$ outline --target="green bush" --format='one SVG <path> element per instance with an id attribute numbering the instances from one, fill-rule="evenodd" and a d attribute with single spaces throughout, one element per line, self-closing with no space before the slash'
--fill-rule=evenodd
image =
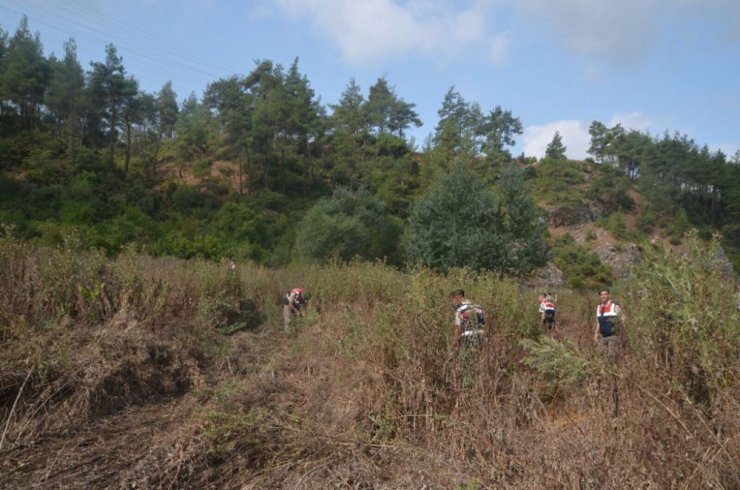
<path id="1" fill-rule="evenodd" d="M 385 258 L 397 264 L 400 258 L 398 250 L 398 238 L 402 229 L 401 221 L 386 214 L 385 204 L 366 189 L 354 191 L 344 188 L 338 188 L 331 198 L 321 200 L 311 208 L 298 226 L 296 235 L 295 250 L 302 257 L 321 262 L 336 258 L 347 261 L 355 257 L 367 259 Z"/>
<path id="2" fill-rule="evenodd" d="M 601 262 L 598 256 L 594 253 L 577 244 L 569 233 L 555 241 L 552 249 L 555 264 L 562 270 L 569 286 L 575 289 L 596 289 L 610 285 L 613 281 L 611 270 Z"/>
<path id="3" fill-rule="evenodd" d="M 691 224 L 689 220 L 688 216 L 686 212 L 683 208 L 680 208 L 674 217 L 671 228 L 672 243 L 675 239 L 679 243 L 688 230 L 691 228 Z"/>
<path id="4" fill-rule="evenodd" d="M 539 264 L 544 257 L 544 245 L 541 239 L 544 229 L 537 209 L 528 193 L 521 176 L 515 173 L 508 173 L 502 178 L 500 195 L 488 189 L 478 176 L 466 166 L 458 165 L 417 201 L 412 210 L 406 241 L 406 249 L 410 259 L 442 271 L 455 267 L 469 267 L 475 270 L 486 269 L 502 273 L 520 274 Z"/>
<path id="5" fill-rule="evenodd" d="M 636 223 L 637 228 L 642 232 L 648 234 L 652 233 L 653 230 L 657 224 L 657 217 L 655 212 L 651 207 L 647 207 L 642 209 L 637 218 Z"/>

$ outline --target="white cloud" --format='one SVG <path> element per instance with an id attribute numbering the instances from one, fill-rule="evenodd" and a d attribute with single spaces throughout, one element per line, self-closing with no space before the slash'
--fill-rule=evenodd
<path id="1" fill-rule="evenodd" d="M 662 28 L 666 23 L 679 31 L 684 25 L 700 22 L 708 18 L 719 24 L 718 34 L 729 40 L 740 38 L 740 2 L 733 0 L 554 0 L 511 0 L 521 14 L 544 24 L 567 48 L 586 57 L 618 65 L 627 65 L 642 61 L 648 55 L 663 33 Z"/>
<path id="2" fill-rule="evenodd" d="M 716 35 L 728 42 L 736 42 L 740 37 L 740 0 L 469 0 L 462 2 L 451 0 L 259 0 L 271 4 L 279 15 L 284 15 L 296 22 L 306 22 L 317 32 L 335 45 L 344 61 L 356 64 L 375 63 L 412 54 L 425 56 L 440 61 L 453 59 L 463 53 L 471 52 L 497 66 L 507 63 L 511 44 L 520 40 L 509 35 L 521 24 L 538 23 L 567 49 L 583 56 L 588 64 L 587 69 L 594 76 L 600 76 L 601 64 L 627 66 L 640 62 L 649 56 L 654 46 L 664 38 L 666 26 L 680 32 L 685 26 L 708 20 L 717 25 Z M 494 29 L 490 19 L 495 16 L 497 22 L 509 21 L 502 29 Z"/>
<path id="3" fill-rule="evenodd" d="M 664 0 L 560 0 L 556 2 L 549 0 L 520 0 L 517 4 L 528 17 L 538 19 L 548 26 L 568 48 L 578 53 L 610 62 L 627 63 L 643 57 L 657 34 L 655 27 L 659 13 L 658 4 Z"/>
<path id="4" fill-rule="evenodd" d="M 610 127 L 620 124 L 627 129 L 632 129 L 645 132 L 654 129 L 654 122 L 647 116 L 643 113 L 639 112 L 632 112 L 628 113 L 618 113 L 614 115 L 606 125 Z"/>
<path id="5" fill-rule="evenodd" d="M 509 34 L 505 32 L 501 32 L 491 37 L 489 41 L 489 48 L 488 59 L 496 66 L 502 66 L 507 63 L 510 43 L 510 38 Z"/>
<path id="6" fill-rule="evenodd" d="M 547 145 L 551 142 L 556 131 L 560 133 L 563 143 L 566 147 L 566 154 L 568 158 L 575 159 L 584 159 L 587 155 L 587 150 L 590 145 L 590 137 L 588 133 L 589 123 L 577 120 L 561 120 L 539 125 L 535 125 L 526 127 L 523 136 L 524 143 L 523 148 L 524 155 L 534 156 L 540 158 L 544 156 Z"/>
<path id="7" fill-rule="evenodd" d="M 523 136 L 523 151 L 525 155 L 540 158 L 544 156 L 547 145 L 551 142 L 556 131 L 560 133 L 563 143 L 566 147 L 566 154 L 568 158 L 582 160 L 589 156 L 587 152 L 590 145 L 589 127 L 592 121 L 570 120 L 560 120 L 538 125 L 533 125 L 525 128 Z M 652 119 L 640 112 L 632 112 L 630 113 L 617 113 L 605 124 L 610 127 L 620 124 L 626 129 L 631 130 L 648 131 L 653 124 Z"/>
<path id="8" fill-rule="evenodd" d="M 375 63 L 410 54 L 421 54 L 437 60 L 451 59 L 468 49 L 480 49 L 485 57 L 498 64 L 505 62 L 509 44 L 508 35 L 501 33 L 497 34 L 492 31 L 487 21 L 492 5 L 491 0 L 478 0 L 463 8 L 454 2 L 434 0 L 414 0 L 403 2 L 396 0 L 274 0 L 277 7 L 295 22 L 306 21 L 319 33 L 334 43 L 345 61 L 355 64 Z"/>

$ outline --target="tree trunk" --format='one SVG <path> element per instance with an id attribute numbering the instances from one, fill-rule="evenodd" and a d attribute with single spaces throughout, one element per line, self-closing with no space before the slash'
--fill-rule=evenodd
<path id="1" fill-rule="evenodd" d="M 131 138 L 132 129 L 131 124 L 130 117 L 127 113 L 125 117 L 126 131 L 126 141 L 125 150 L 124 169 L 124 173 L 127 177 L 128 173 L 131 153 Z"/>
<path id="2" fill-rule="evenodd" d="M 117 114 L 115 104 L 111 108 L 111 116 L 109 138 L 109 160 L 108 162 L 109 170 L 114 170 L 114 148 L 116 132 Z"/>

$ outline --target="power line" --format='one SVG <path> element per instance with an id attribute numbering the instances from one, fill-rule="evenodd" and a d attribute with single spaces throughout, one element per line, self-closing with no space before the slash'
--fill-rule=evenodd
<path id="1" fill-rule="evenodd" d="M 19 16 L 26 15 L 34 22 L 64 34 L 70 31 L 81 32 L 88 38 L 106 44 L 112 41 L 111 33 L 117 38 L 115 43 L 126 56 L 155 71 L 171 73 L 182 79 L 187 79 L 205 86 L 211 82 L 224 77 L 224 71 L 230 75 L 234 72 L 216 59 L 197 53 L 162 37 L 154 35 L 129 24 L 98 13 L 88 9 L 83 10 L 67 6 L 60 10 L 56 4 L 46 2 L 50 9 L 40 13 L 34 5 L 23 6 L 28 12 L 14 9 L 7 5 L 0 5 L 0 7 Z M 65 25 L 74 27 L 66 29 L 60 26 L 60 19 Z M 187 57 L 182 52 L 189 52 Z"/>
<path id="2" fill-rule="evenodd" d="M 232 68 L 228 66 L 216 59 L 199 53 L 191 49 L 173 42 L 173 41 L 149 32 L 143 30 L 133 25 L 122 20 L 113 18 L 95 11 L 89 8 L 67 4 L 57 4 L 49 0 L 45 0 L 50 7 L 58 7 L 77 17 L 82 16 L 90 20 L 103 22 L 109 27 L 119 32 L 120 35 L 126 36 L 133 33 L 147 43 L 155 43 L 154 45 L 158 47 L 164 47 L 168 54 L 179 58 L 189 63 L 193 61 L 193 58 L 198 58 L 198 62 L 210 64 L 212 68 L 216 68 L 223 71 L 228 71 Z M 185 51 L 189 52 L 189 56 L 185 56 L 181 53 Z"/>

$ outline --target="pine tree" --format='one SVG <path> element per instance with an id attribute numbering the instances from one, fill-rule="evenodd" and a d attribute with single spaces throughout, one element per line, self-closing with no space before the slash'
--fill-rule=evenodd
<path id="1" fill-rule="evenodd" d="M 43 48 L 38 34 L 32 35 L 29 30 L 27 17 L 23 17 L 15 33 L 9 40 L 3 56 L 2 70 L 0 74 L 0 92 L 3 96 L 3 104 L 6 100 L 18 107 L 25 129 L 32 129 L 38 119 L 37 112 L 43 101 L 49 75 L 49 69 L 48 62 L 43 55 Z"/>
<path id="2" fill-rule="evenodd" d="M 470 267 L 474 269 L 496 269 L 502 265 L 505 252 L 505 244 L 503 238 L 503 225 L 498 196 L 486 188 L 476 174 L 463 165 L 458 165 L 417 201 L 411 212 L 406 243 L 406 248 L 409 258 L 443 271 L 456 267 Z"/>
<path id="3" fill-rule="evenodd" d="M 556 131 L 551 142 L 548 145 L 545 153 L 545 157 L 552 160 L 565 160 L 566 158 L 565 152 L 567 148 L 563 144 L 562 139 L 559 132 Z"/>
<path id="4" fill-rule="evenodd" d="M 167 139 L 173 139 L 175 132 L 175 127 L 177 120 L 179 110 L 177 100 L 177 96 L 172 87 L 172 82 L 168 80 L 157 95 L 157 108 L 159 113 L 160 131 L 163 137 Z"/>
<path id="5" fill-rule="evenodd" d="M 61 126 L 63 132 L 66 136 L 66 142 L 71 162 L 76 163 L 76 144 L 80 138 L 81 122 L 84 100 L 83 101 L 85 83 L 83 70 L 77 58 L 76 45 L 74 39 L 69 39 L 64 45 L 65 56 L 62 60 L 50 59 L 51 76 L 45 100 L 49 110 Z"/>
<path id="6" fill-rule="evenodd" d="M 511 160 L 511 155 L 507 148 L 515 144 L 514 136 L 523 134 L 523 129 L 522 124 L 519 118 L 513 116 L 512 111 L 505 111 L 499 106 L 497 106 L 487 114 L 482 123 L 480 132 L 484 135 L 485 139 L 481 149 L 487 156 L 490 161 Z"/>
<path id="7" fill-rule="evenodd" d="M 107 122 L 108 133 L 107 137 L 109 150 L 108 163 L 109 170 L 114 168 L 114 149 L 122 119 L 121 113 L 125 104 L 129 104 L 138 91 L 138 83 L 132 78 L 127 76 L 125 69 L 114 45 L 110 44 L 106 46 L 106 63 L 95 62 L 91 63 L 89 88 L 92 100 L 102 112 L 103 119 Z"/>

